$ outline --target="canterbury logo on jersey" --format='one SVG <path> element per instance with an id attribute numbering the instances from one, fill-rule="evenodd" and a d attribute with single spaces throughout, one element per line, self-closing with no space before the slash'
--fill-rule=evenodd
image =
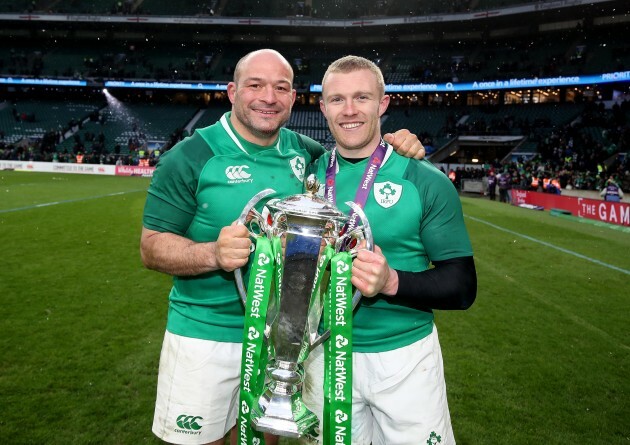
<path id="1" fill-rule="evenodd" d="M 250 167 L 247 165 L 241 165 L 237 166 L 228 166 L 225 170 L 225 174 L 228 179 L 228 183 L 250 183 L 254 181 L 251 178 L 251 174 L 247 171 Z"/>

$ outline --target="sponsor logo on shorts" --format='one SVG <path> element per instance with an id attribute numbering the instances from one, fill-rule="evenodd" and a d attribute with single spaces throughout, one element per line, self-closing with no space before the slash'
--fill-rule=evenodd
<path id="1" fill-rule="evenodd" d="M 426 442 L 427 445 L 433 445 L 441 443 L 441 436 L 439 435 L 437 435 L 437 433 L 433 431 L 430 435 L 427 441 Z"/>
<path id="2" fill-rule="evenodd" d="M 239 165 L 235 166 L 228 166 L 225 170 L 225 174 L 228 179 L 228 184 L 239 183 L 252 183 L 251 174 L 247 171 L 250 167 L 247 165 Z"/>
<path id="3" fill-rule="evenodd" d="M 181 414 L 176 418 L 176 423 L 179 428 L 175 428 L 174 431 L 177 433 L 192 435 L 200 435 L 202 427 L 198 422 L 204 419 L 200 416 L 196 416 L 185 414 Z"/>

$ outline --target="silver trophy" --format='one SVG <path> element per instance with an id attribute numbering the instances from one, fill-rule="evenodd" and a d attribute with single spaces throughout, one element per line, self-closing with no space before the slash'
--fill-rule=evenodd
<path id="1" fill-rule="evenodd" d="M 253 207 L 262 199 L 275 192 L 269 188 L 255 195 L 245 207 L 238 221 L 249 226 L 251 236 L 281 237 L 284 248 L 283 268 L 276 273 L 281 273 L 280 293 L 276 288 L 269 303 L 266 322 L 265 338 L 269 343 L 270 356 L 266 372 L 268 378 L 261 396 L 252 408 L 252 422 L 254 429 L 282 436 L 299 438 L 309 434 L 318 423 L 318 419 L 302 402 L 301 387 L 304 377 L 303 362 L 311 350 L 329 337 L 329 331 L 319 335 L 318 330 L 323 308 L 323 297 L 328 286 L 328 272 L 322 279 L 318 289 L 314 289 L 321 251 L 326 244 L 334 246 L 335 251 L 348 251 L 354 256 L 361 240 L 365 241 L 364 247 L 373 251 L 373 239 L 369 224 L 362 209 L 353 202 L 346 203 L 356 212 L 362 222 L 358 227 L 342 235 L 339 233 L 349 218 L 333 205 L 316 195 L 319 184 L 311 174 L 306 183 L 307 193 L 294 195 L 278 201 L 267 203 L 271 218 L 265 218 Z M 235 275 L 238 290 L 245 303 L 247 297 L 241 270 L 237 268 Z M 360 291 L 355 290 L 352 303 L 355 308 L 361 297 Z"/>

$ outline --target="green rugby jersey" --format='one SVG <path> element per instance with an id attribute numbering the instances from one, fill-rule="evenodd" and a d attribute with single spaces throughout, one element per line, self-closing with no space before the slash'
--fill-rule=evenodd
<path id="1" fill-rule="evenodd" d="M 373 188 L 368 197 L 364 210 L 372 229 L 375 243 L 381 248 L 390 266 L 396 270 L 414 272 L 424 271 L 429 268 L 431 259 L 437 261 L 472 255 L 472 248 L 464 222 L 461 205 L 457 192 L 449 179 L 429 162 L 401 157 L 389 147 L 385 160 L 377 175 Z M 433 314 L 431 310 L 421 311 L 396 302 L 396 298 L 377 295 L 371 298 L 362 298 L 353 318 L 353 345 L 356 352 L 382 352 L 406 346 L 430 334 L 433 327 Z M 367 159 L 354 164 L 338 156 L 338 172 L 336 178 L 336 204 L 341 210 L 349 214 L 350 208 L 345 203 L 354 199 L 367 164 Z M 329 152 L 319 159 L 313 167 L 321 183 L 325 183 L 326 169 L 330 156 Z M 423 289 L 417 289 L 420 295 Z"/>
<path id="2" fill-rule="evenodd" d="M 199 130 L 162 155 L 149 188 L 142 224 L 150 230 L 174 233 L 198 242 L 215 242 L 222 228 L 231 224 L 238 218 L 248 200 L 258 192 L 266 188 L 272 188 L 277 192 L 266 199 L 277 198 L 302 192 L 305 167 L 324 152 L 321 145 L 309 138 L 282 127 L 278 140 L 268 148 L 249 143 L 239 136 L 231 125 L 229 111 L 214 125 Z M 169 299 L 167 330 L 172 333 L 189 337 L 225 342 L 241 342 L 244 310 L 237 291 L 233 273 L 214 271 L 199 276 L 175 277 Z"/>

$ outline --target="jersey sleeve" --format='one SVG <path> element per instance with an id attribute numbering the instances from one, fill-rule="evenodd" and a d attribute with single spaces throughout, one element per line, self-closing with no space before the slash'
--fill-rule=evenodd
<path id="1" fill-rule="evenodd" d="M 182 141 L 170 150 L 162 155 L 155 171 L 149 188 L 143 216 L 143 224 L 146 228 L 160 232 L 168 232 L 183 236 L 186 232 L 196 212 L 196 194 L 200 173 L 206 163 L 212 156 L 212 151 L 199 135 L 195 135 Z"/>
<path id="2" fill-rule="evenodd" d="M 472 256 L 464 256 L 442 261 L 434 261 L 434 267 L 421 272 L 409 272 L 397 270 L 398 278 L 398 289 L 395 298 L 403 300 L 412 307 L 423 310 L 430 309 L 453 310 L 464 310 L 469 308 L 476 299 L 477 287 L 477 281 L 475 264 Z"/>
<path id="3" fill-rule="evenodd" d="M 472 248 L 465 224 L 460 200 L 455 188 L 449 179 L 426 160 L 418 161 L 412 160 L 407 169 L 405 176 L 416 185 L 423 208 L 420 229 L 422 242 L 431 261 L 441 261 L 459 257 L 473 256 Z"/>

